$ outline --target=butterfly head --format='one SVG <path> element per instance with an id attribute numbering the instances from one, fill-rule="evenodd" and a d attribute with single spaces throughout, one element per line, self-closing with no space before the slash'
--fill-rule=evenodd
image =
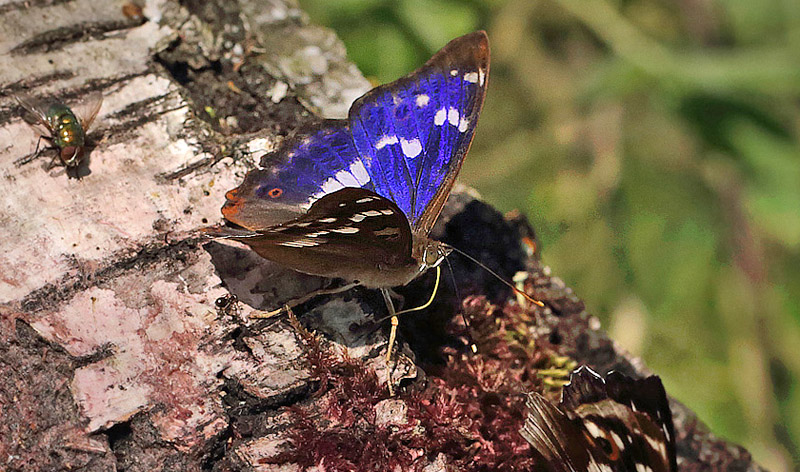
<path id="1" fill-rule="evenodd" d="M 444 243 L 427 238 L 415 238 L 416 240 L 413 250 L 412 257 L 420 263 L 420 273 L 425 271 L 430 268 L 436 268 L 453 250 L 450 246 Z"/>

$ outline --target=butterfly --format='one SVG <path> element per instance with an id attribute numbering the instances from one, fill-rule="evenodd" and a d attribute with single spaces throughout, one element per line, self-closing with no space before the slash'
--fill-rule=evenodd
<path id="1" fill-rule="evenodd" d="M 584 365 L 571 373 L 570 382 L 563 388 L 561 402 L 557 406 L 538 393 L 529 394 L 527 402 L 528 416 L 520 433 L 534 448 L 543 460 L 543 470 L 554 472 L 576 472 L 580 471 L 599 472 L 626 471 L 677 472 L 674 429 L 666 393 L 658 376 L 636 380 L 616 372 L 610 372 L 605 379 Z"/>
<path id="2" fill-rule="evenodd" d="M 452 40 L 416 71 L 396 81 L 373 89 L 352 103 L 347 119 L 322 121 L 285 142 L 276 152 L 266 158 L 266 166 L 249 172 L 240 186 L 228 192 L 222 212 L 225 219 L 245 229 L 217 228 L 210 233 L 247 244 L 262 257 L 307 274 L 344 279 L 363 286 L 382 290 L 391 315 L 395 314 L 387 288 L 405 285 L 429 268 L 437 266 L 451 250 L 442 243 L 429 239 L 429 234 L 448 197 L 471 142 L 485 96 L 489 70 L 489 50 L 487 36 L 482 30 Z"/>
<path id="3" fill-rule="evenodd" d="M 85 154 L 86 142 L 86 134 L 94 121 L 102 105 L 103 97 L 99 92 L 92 92 L 81 101 L 73 110 L 62 103 L 54 100 L 44 101 L 25 96 L 14 96 L 15 100 L 26 111 L 22 118 L 35 129 L 39 135 L 35 151 L 29 155 L 19 159 L 14 163 L 18 166 L 25 164 L 36 158 L 44 150 L 53 149 L 59 151 L 46 168 L 51 170 L 59 161 L 65 168 L 75 168 L 80 164 Z M 40 150 L 41 140 L 50 141 L 50 146 Z"/>

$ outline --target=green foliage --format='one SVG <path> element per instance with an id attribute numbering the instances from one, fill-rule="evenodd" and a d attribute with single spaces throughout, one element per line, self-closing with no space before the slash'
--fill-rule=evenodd
<path id="1" fill-rule="evenodd" d="M 800 200 L 800 2 L 732 0 L 701 2 L 650 0 L 350 0 L 345 1 L 309 0 L 300 2 L 316 21 L 335 28 L 365 75 L 384 83 L 415 69 L 450 38 L 480 28 L 489 32 L 493 58 L 489 92 L 476 139 L 461 177 L 502 209 L 525 209 L 544 242 L 544 260 L 583 298 L 611 331 L 664 378 L 669 392 L 697 411 L 716 433 L 745 445 L 769 470 L 788 470 L 800 462 Z"/>

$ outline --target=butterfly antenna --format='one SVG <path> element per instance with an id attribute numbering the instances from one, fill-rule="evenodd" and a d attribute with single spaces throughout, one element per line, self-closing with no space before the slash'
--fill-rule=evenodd
<path id="1" fill-rule="evenodd" d="M 467 338 L 470 348 L 473 353 L 477 353 L 477 346 L 471 334 L 471 327 L 468 318 L 467 318 L 462 305 L 462 310 L 461 312 L 462 318 L 465 324 L 465 330 Z M 462 300 L 459 291 L 458 286 L 456 282 L 453 269 L 449 259 L 445 257 L 445 261 L 447 264 L 457 300 Z"/>
<path id="2" fill-rule="evenodd" d="M 515 286 L 511 283 L 507 281 L 494 271 L 478 260 L 465 252 L 453 246 L 445 244 L 446 247 L 463 256 L 485 270 L 496 278 L 505 285 L 512 289 L 516 293 L 523 297 L 530 302 L 539 306 L 540 307 L 544 307 L 543 303 L 531 297 Z"/>

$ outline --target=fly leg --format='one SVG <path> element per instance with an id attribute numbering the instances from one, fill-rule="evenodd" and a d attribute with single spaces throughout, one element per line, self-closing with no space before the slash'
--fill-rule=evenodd
<path id="1" fill-rule="evenodd" d="M 36 147 L 33 152 L 14 161 L 14 166 L 19 167 L 29 163 L 35 159 L 38 158 L 41 153 L 45 151 L 57 149 L 57 147 L 53 145 L 53 138 L 44 135 L 40 135 L 37 141 Z M 48 141 L 49 145 L 45 147 L 40 147 L 42 140 Z"/>

